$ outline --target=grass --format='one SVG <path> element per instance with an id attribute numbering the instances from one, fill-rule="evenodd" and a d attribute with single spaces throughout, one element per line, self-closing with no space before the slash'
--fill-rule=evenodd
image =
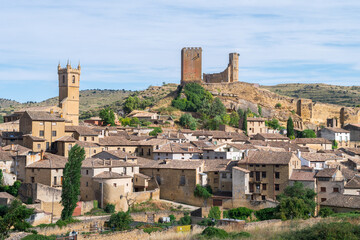
<path id="1" fill-rule="evenodd" d="M 90 216 L 96 216 L 109 215 L 109 213 L 107 213 L 103 210 L 105 209 L 98 208 L 94 208 L 92 209 L 88 212 L 83 215 Z"/>
<path id="2" fill-rule="evenodd" d="M 279 84 L 281 85 L 269 86 L 260 86 L 278 94 L 287 96 L 291 97 L 312 99 L 313 101 L 334 104 L 342 105 L 350 107 L 354 107 L 360 105 L 360 86 L 340 86 L 324 84 Z"/>
<path id="3" fill-rule="evenodd" d="M 60 219 L 60 221 L 59 219 L 56 223 L 44 224 L 40 224 L 35 227 L 44 228 L 53 228 L 57 226 L 58 227 L 62 228 L 68 225 L 68 224 L 80 222 L 80 220 L 73 219 L 65 220 L 65 221 Z"/>
<path id="4" fill-rule="evenodd" d="M 131 207 L 130 212 L 134 213 L 139 212 L 156 212 L 164 210 L 173 211 L 181 211 L 182 209 L 183 208 L 178 206 L 176 207 L 169 203 L 164 202 L 155 200 L 149 200 L 144 202 L 135 204 Z"/>

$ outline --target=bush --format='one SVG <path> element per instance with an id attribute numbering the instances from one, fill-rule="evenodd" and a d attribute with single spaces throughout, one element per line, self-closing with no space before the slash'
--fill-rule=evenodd
<path id="1" fill-rule="evenodd" d="M 129 212 L 119 212 L 115 214 L 112 214 L 108 223 L 108 226 L 113 229 L 116 230 L 120 230 L 120 231 L 129 229 L 131 224 L 133 220 L 130 215 Z"/>
<path id="2" fill-rule="evenodd" d="M 215 219 L 220 219 L 221 217 L 221 211 L 218 206 L 215 206 L 211 208 L 209 212 L 208 218 Z"/>
<path id="3" fill-rule="evenodd" d="M 170 221 L 173 222 L 177 219 L 175 217 L 172 213 L 170 216 L 169 214 Z"/>
<path id="4" fill-rule="evenodd" d="M 304 229 L 290 232 L 279 235 L 277 239 L 296 240 L 320 239 L 359 239 L 360 235 L 359 227 L 348 222 L 333 222 L 331 223 L 320 223 L 316 224 L 311 227 L 305 228 Z"/>
<path id="5" fill-rule="evenodd" d="M 198 223 L 198 225 L 203 226 L 215 226 L 216 224 L 216 220 L 210 219 L 211 218 L 206 218 L 204 219 Z"/>
<path id="6" fill-rule="evenodd" d="M 281 103 L 276 103 L 275 108 L 281 108 L 282 107 Z"/>
<path id="7" fill-rule="evenodd" d="M 37 234 L 33 234 L 31 235 L 25 236 L 25 237 L 21 239 L 23 240 L 55 240 L 57 239 L 56 236 L 52 235 L 53 236 L 48 236 Z"/>
<path id="8" fill-rule="evenodd" d="M 238 219 L 245 220 L 249 217 L 250 217 L 253 211 L 253 210 L 250 209 L 245 207 L 238 207 L 240 208 L 231 209 L 227 211 L 227 217 L 233 219 Z"/>
<path id="9" fill-rule="evenodd" d="M 148 134 L 151 136 L 156 136 L 159 134 L 157 133 L 162 133 L 162 129 L 159 127 L 155 127 L 152 129 L 155 129 Z"/>
<path id="10" fill-rule="evenodd" d="M 324 218 L 329 216 L 335 213 L 333 211 L 331 208 L 325 207 L 321 207 L 320 211 L 319 212 L 319 216 Z"/>
<path id="11" fill-rule="evenodd" d="M 184 217 L 180 218 L 179 223 L 179 225 L 190 225 L 192 222 L 191 218 L 188 213 L 184 213 Z"/>
<path id="12" fill-rule="evenodd" d="M 255 215 L 257 219 L 261 221 L 265 220 L 276 219 L 278 218 L 277 213 L 278 213 L 277 208 L 266 208 L 259 210 L 255 212 Z"/>
<path id="13" fill-rule="evenodd" d="M 206 227 L 201 234 L 202 235 L 207 237 L 208 238 L 217 238 L 224 239 L 228 238 L 228 234 L 229 235 L 225 230 L 213 227 Z"/>
<path id="14" fill-rule="evenodd" d="M 208 191 L 207 187 L 204 187 L 198 184 L 197 184 L 195 189 L 194 192 L 194 196 L 197 197 L 205 199 L 209 199 L 207 198 L 211 197 L 211 193 Z"/>
<path id="15" fill-rule="evenodd" d="M 114 213 L 115 211 L 115 205 L 114 204 L 110 204 L 108 203 L 105 208 L 106 209 L 104 209 L 106 213 Z"/>

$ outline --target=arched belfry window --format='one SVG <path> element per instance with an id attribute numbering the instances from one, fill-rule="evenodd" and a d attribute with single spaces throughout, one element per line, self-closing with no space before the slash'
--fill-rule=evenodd
<path id="1" fill-rule="evenodd" d="M 64 74 L 62 79 L 64 84 L 65 82 L 65 75 Z"/>
<path id="2" fill-rule="evenodd" d="M 72 83 L 75 83 L 75 75 L 73 75 L 72 78 Z"/>

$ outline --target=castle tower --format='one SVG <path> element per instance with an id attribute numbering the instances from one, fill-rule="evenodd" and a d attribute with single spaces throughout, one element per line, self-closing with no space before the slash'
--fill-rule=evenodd
<path id="1" fill-rule="evenodd" d="M 76 126 L 79 122 L 79 92 L 80 78 L 81 68 L 79 62 L 78 68 L 72 68 L 68 61 L 65 69 L 60 67 L 60 62 L 58 66 L 59 86 L 59 107 L 62 108 L 63 117 L 66 121 L 66 125 L 72 125 Z"/>
<path id="2" fill-rule="evenodd" d="M 202 81 L 202 51 L 201 47 L 197 47 L 193 48 L 183 48 L 181 51 L 181 85 L 185 84 L 189 82 L 198 82 Z"/>
<path id="3" fill-rule="evenodd" d="M 229 77 L 229 82 L 237 82 L 239 79 L 239 54 L 237 53 L 230 53 L 229 56 L 229 68 L 230 66 L 229 72 L 230 76 Z"/>

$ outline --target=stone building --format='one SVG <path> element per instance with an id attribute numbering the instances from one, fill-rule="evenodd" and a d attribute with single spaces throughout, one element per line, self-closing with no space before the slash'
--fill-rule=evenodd
<path id="1" fill-rule="evenodd" d="M 313 117 L 313 103 L 311 99 L 299 99 L 297 102 L 297 104 L 296 113 L 300 116 L 303 121 L 305 121 L 310 122 Z"/>
<path id="2" fill-rule="evenodd" d="M 203 151 L 192 144 L 190 143 L 179 143 L 169 142 L 169 143 L 162 145 L 159 149 L 155 149 L 153 152 L 154 158 L 152 159 L 157 160 L 166 160 L 164 159 L 181 160 L 200 159 Z"/>
<path id="3" fill-rule="evenodd" d="M 71 67 L 68 61 L 66 68 L 61 68 L 60 62 L 58 66 L 59 88 L 59 106 L 62 110 L 63 117 L 67 122 L 68 125 L 78 125 L 79 121 L 79 94 L 80 78 L 81 68 L 79 64 L 77 69 Z"/>
<path id="4" fill-rule="evenodd" d="M 321 129 L 319 132 L 320 137 L 327 139 L 331 141 L 337 140 L 339 146 L 344 147 L 348 147 L 350 142 L 351 134 L 350 136 L 350 131 L 340 128 L 329 128 L 328 127 Z"/>
<path id="5" fill-rule="evenodd" d="M 190 47 L 192 48 L 183 48 L 181 51 L 181 84 L 183 85 L 189 82 L 201 82 L 202 80 L 202 48 L 200 47 L 194 47 L 196 48 Z"/>
<path id="6" fill-rule="evenodd" d="M 270 199 L 276 200 L 277 196 L 282 193 L 289 183 L 289 179 L 294 169 L 301 169 L 301 162 L 299 158 L 297 158 L 295 154 L 291 152 L 281 152 L 259 151 L 249 152 L 249 154 L 242 160 L 240 160 L 238 166 L 249 171 L 249 191 L 251 195 L 251 200 L 260 201 Z"/>
<path id="7" fill-rule="evenodd" d="M 346 124 L 348 125 L 344 126 L 344 129 L 350 132 L 350 147 L 352 147 L 356 148 L 360 146 L 360 124 Z"/>
<path id="8" fill-rule="evenodd" d="M 267 119 L 261 118 L 249 118 L 251 117 L 247 118 L 247 132 L 249 136 L 255 135 L 259 133 L 266 133 L 267 126 L 266 128 L 265 121 Z M 243 124 L 243 120 L 241 118 L 239 121 L 239 128 L 242 128 Z"/>
<path id="9" fill-rule="evenodd" d="M 332 142 L 327 139 L 323 138 L 297 138 L 291 142 L 294 143 L 302 147 L 307 147 L 313 150 L 317 150 L 315 151 L 322 150 L 331 150 L 332 148 Z"/>
<path id="10" fill-rule="evenodd" d="M 317 188 L 317 198 L 319 203 L 327 200 L 339 195 L 342 195 L 344 191 L 344 178 L 341 171 L 336 168 L 327 168 L 317 172 L 315 176 L 316 180 Z"/>
<path id="11" fill-rule="evenodd" d="M 65 135 L 65 119 L 59 117 L 53 114 L 46 112 L 25 111 L 25 113 L 21 116 L 20 121 L 20 131 L 24 134 L 28 134 L 36 138 L 29 138 L 24 146 L 34 150 L 32 151 L 39 151 L 43 150 L 48 151 L 56 151 L 55 141 Z M 39 138 L 45 140 L 45 148 L 38 149 L 39 143 L 35 143 Z"/>
<path id="12" fill-rule="evenodd" d="M 278 133 L 259 133 L 253 136 L 252 137 L 253 140 L 259 140 L 267 142 L 273 141 L 278 142 L 289 142 L 290 139 L 289 138 Z"/>
<path id="13" fill-rule="evenodd" d="M 229 56 L 229 63 L 227 67 L 223 72 L 211 74 L 203 74 L 203 79 L 205 83 L 228 83 L 237 82 L 239 79 L 239 54 L 237 53 L 230 53 Z"/>

